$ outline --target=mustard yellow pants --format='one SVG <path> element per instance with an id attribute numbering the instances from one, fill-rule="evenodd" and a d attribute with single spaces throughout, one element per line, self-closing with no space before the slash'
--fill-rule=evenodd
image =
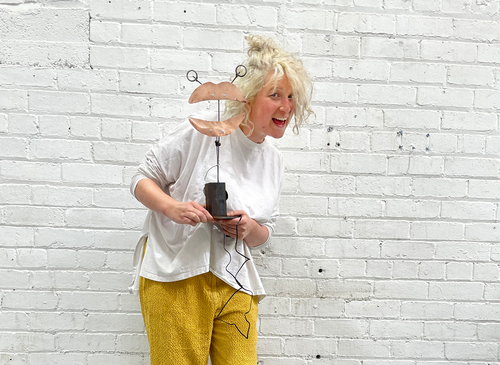
<path id="1" fill-rule="evenodd" d="M 236 290 L 209 272 L 184 280 L 173 282 L 155 282 L 141 277 L 139 290 L 142 312 L 150 346 L 151 365 L 207 365 L 209 354 L 213 365 L 255 365 L 257 361 L 256 349 L 257 337 L 256 325 L 258 313 L 257 298 L 240 291 L 235 294 Z"/>

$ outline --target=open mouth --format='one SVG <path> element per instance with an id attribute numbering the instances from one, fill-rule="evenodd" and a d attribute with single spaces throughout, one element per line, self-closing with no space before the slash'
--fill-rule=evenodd
<path id="1" fill-rule="evenodd" d="M 272 118 L 274 124 L 279 127 L 285 127 L 286 125 L 287 119 L 285 118 Z"/>

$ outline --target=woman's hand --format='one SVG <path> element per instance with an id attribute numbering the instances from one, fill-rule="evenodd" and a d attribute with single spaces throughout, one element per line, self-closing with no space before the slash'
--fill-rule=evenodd
<path id="1" fill-rule="evenodd" d="M 198 223 L 213 222 L 213 219 L 209 212 L 205 209 L 205 206 L 193 201 L 187 202 L 178 202 L 163 192 L 154 181 L 147 179 L 143 179 L 138 182 L 135 191 L 135 195 L 138 200 L 148 208 L 158 213 L 165 215 L 173 221 L 179 224 L 188 224 L 194 226 L 198 224 Z"/>
<path id="2" fill-rule="evenodd" d="M 187 202 L 179 202 L 172 200 L 169 207 L 165 210 L 164 214 L 173 221 L 179 224 L 188 224 L 194 226 L 200 223 L 205 223 L 208 221 L 213 222 L 213 219 L 209 212 L 205 209 L 205 205 L 201 205 L 198 203 L 193 201 Z"/>
<path id="3" fill-rule="evenodd" d="M 222 226 L 223 233 L 233 238 L 236 238 L 236 226 L 238 233 L 238 240 L 245 240 L 248 246 L 253 247 L 260 245 L 266 241 L 269 233 L 267 229 L 248 216 L 246 212 L 242 210 L 236 210 L 228 213 L 227 216 L 234 216 L 234 219 L 214 220 Z"/>

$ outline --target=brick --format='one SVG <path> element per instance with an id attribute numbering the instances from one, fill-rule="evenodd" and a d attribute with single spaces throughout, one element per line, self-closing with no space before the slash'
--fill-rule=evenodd
<path id="1" fill-rule="evenodd" d="M 79 310 L 102 311 L 113 311 L 118 309 L 118 295 L 114 293 L 84 292 L 61 292 L 58 308 L 62 310 Z"/>
<path id="2" fill-rule="evenodd" d="M 350 176 L 315 175 L 309 174 L 299 175 L 299 187 L 302 192 L 307 193 L 343 194 L 353 194 L 355 187 L 355 181 L 354 177 Z"/>
<path id="3" fill-rule="evenodd" d="M 425 197 L 423 196 L 432 197 L 466 197 L 467 181 L 459 179 L 426 178 L 414 178 L 412 187 L 414 196 Z"/>
<path id="4" fill-rule="evenodd" d="M 454 307 L 452 303 L 442 302 L 418 302 L 406 301 L 401 304 L 401 317 L 405 319 L 414 319 L 435 320 L 439 320 L 454 319 Z"/>
<path id="5" fill-rule="evenodd" d="M 43 115 L 38 117 L 37 129 L 42 136 L 51 137 L 57 137 L 68 138 L 71 130 L 70 122 L 68 116 L 47 116 Z"/>
<path id="6" fill-rule="evenodd" d="M 178 23 L 186 23 L 212 25 L 216 24 L 216 7 L 211 4 L 200 4 L 192 2 L 186 2 L 180 3 L 168 1 L 162 1 L 154 3 L 153 18 L 154 20 Z"/>
<path id="7" fill-rule="evenodd" d="M 73 227 L 90 227 L 113 228 L 120 228 L 122 225 L 123 216 L 121 210 L 111 209 L 95 209 L 73 208 L 65 211 L 65 220 L 68 226 Z"/>
<path id="8" fill-rule="evenodd" d="M 498 241 L 500 238 L 500 233 L 498 229 L 498 225 L 495 223 L 471 223 L 466 225 L 465 234 L 465 238 L 469 240 L 476 241 Z"/>
<path id="9" fill-rule="evenodd" d="M 312 279 L 270 278 L 262 278 L 267 294 L 273 296 L 281 296 L 285 293 L 289 293 L 294 297 L 309 297 L 313 296 L 316 291 L 316 286 Z"/>
<path id="10" fill-rule="evenodd" d="M 500 325 L 496 323 L 489 323 L 487 324 L 478 324 L 477 330 L 478 334 L 478 338 L 482 341 L 493 342 L 498 342 L 500 339 Z"/>
<path id="11" fill-rule="evenodd" d="M 440 9 L 440 4 L 429 0 L 415 0 L 413 4 L 414 9 L 418 11 L 431 12 L 438 12 L 442 9 Z"/>
<path id="12" fill-rule="evenodd" d="M 29 185 L 13 184 L 0 184 L 0 204 L 29 204 L 31 201 L 31 188 Z"/>
<path id="13" fill-rule="evenodd" d="M 416 16 L 397 16 L 396 23 L 397 21 L 397 35 L 416 36 L 428 36 L 449 37 L 453 34 L 454 28 L 453 18 L 426 17 Z"/>
<path id="14" fill-rule="evenodd" d="M 414 59 L 418 59 L 419 49 L 419 41 L 412 39 L 405 39 L 401 38 L 397 39 L 390 37 L 386 38 L 382 37 L 363 37 L 361 44 L 361 57 L 391 58 L 409 60 Z"/>
<path id="15" fill-rule="evenodd" d="M 342 239 L 327 239 L 325 246 L 325 255 L 334 258 L 376 258 L 380 257 L 379 250 L 380 245 L 378 241 L 372 240 L 343 239 Z"/>
<path id="16" fill-rule="evenodd" d="M 494 263 L 474 263 L 473 280 L 487 282 L 492 281 L 494 282 L 499 280 L 500 274 L 500 268 L 498 264 Z M 485 293 L 485 297 L 488 290 L 486 289 L 494 288 L 494 284 L 492 285 L 486 284 Z"/>
<path id="17" fill-rule="evenodd" d="M 331 156 L 331 170 L 335 172 L 352 173 L 358 173 L 383 174 L 386 170 L 386 157 L 382 155 L 356 154 L 336 154 Z"/>
<path id="18" fill-rule="evenodd" d="M 51 310 L 55 309 L 57 305 L 58 299 L 56 293 L 52 292 L 38 291 L 23 291 L 15 290 L 17 291 L 4 292 L 3 303 L 2 308 L 10 308 L 18 310 L 23 309 L 28 309 Z M 49 348 L 44 349 L 48 350 Z"/>
<path id="19" fill-rule="evenodd" d="M 424 239 L 447 240 L 459 240 L 464 239 L 464 233 L 465 229 L 464 224 L 460 223 L 442 222 L 438 222 L 435 221 L 431 222 L 411 222 L 411 237 L 414 239 Z"/>
<path id="20" fill-rule="evenodd" d="M 382 110 L 374 108 L 346 108 L 336 107 L 327 109 L 327 119 L 329 125 L 339 126 L 346 127 L 344 126 L 361 127 L 378 127 L 382 126 L 384 117 Z"/>
<path id="21" fill-rule="evenodd" d="M 0 83 L 5 86 L 20 86 L 18 85 L 40 87 L 52 89 L 55 87 L 56 74 L 54 70 L 46 69 L 36 69 L 21 67 L 3 66 L 5 67 L 0 68 L 1 71 L 0 76 Z"/>
<path id="22" fill-rule="evenodd" d="M 444 173 L 449 176 L 462 176 L 485 177 L 500 177 L 500 162 L 498 159 L 480 158 L 465 158 L 457 157 L 455 158 L 448 158 L 445 160 Z"/>
<path id="23" fill-rule="evenodd" d="M 7 158 L 27 158 L 27 147 L 28 143 L 26 139 L 18 138 L 6 138 L 0 137 L 0 157 Z"/>
<path id="24" fill-rule="evenodd" d="M 283 318 L 275 319 L 269 318 L 264 322 L 262 322 L 260 329 L 263 335 L 293 336 L 303 335 L 312 335 L 313 331 L 313 323 L 311 320 L 307 320 L 295 318 Z"/>
<path id="25" fill-rule="evenodd" d="M 198 73 L 209 70 L 209 56 L 207 52 L 188 51 L 180 50 L 160 49 L 156 49 L 151 52 L 151 69 L 161 71 L 165 70 L 172 71 L 172 70 L 181 71 L 184 73 L 192 69 L 197 71 Z"/>
<path id="26" fill-rule="evenodd" d="M 443 202 L 442 207 L 441 216 L 444 218 L 461 219 L 465 219 L 470 221 L 477 220 L 491 220 L 495 219 L 496 207 L 495 203 L 477 202 L 456 202 Z"/>
<path id="27" fill-rule="evenodd" d="M 448 359 L 453 360 L 468 360 L 473 359 L 492 360 L 496 360 L 499 348 L 498 343 L 482 343 L 476 342 L 472 343 L 468 342 L 446 342 L 445 345 L 446 354 Z"/>
<path id="28" fill-rule="evenodd" d="M 360 41 L 359 37 L 353 36 L 345 36 L 326 34 L 328 35 L 310 34 L 301 35 L 302 39 L 302 49 L 305 54 L 322 55 L 332 55 L 350 57 L 359 57 Z"/>
<path id="29" fill-rule="evenodd" d="M 359 103 L 386 105 L 408 105 L 406 106 L 414 105 L 417 97 L 417 89 L 413 87 L 390 85 L 361 85 L 359 89 Z"/>
<path id="30" fill-rule="evenodd" d="M 328 199 L 328 214 L 332 216 L 347 217 L 345 216 L 354 217 L 381 217 L 383 214 L 383 204 L 381 200 L 375 199 L 347 198 L 338 198 L 332 197 Z"/>
<path id="31" fill-rule="evenodd" d="M 477 46 L 471 43 L 448 41 L 425 40 L 425 39 L 421 41 L 421 48 L 420 57 L 425 60 L 437 60 L 470 63 L 475 61 L 478 53 Z"/>
<path id="32" fill-rule="evenodd" d="M 29 94 L 29 110 L 37 112 L 50 112 L 61 113 L 65 112 L 70 113 L 80 113 L 87 114 L 90 110 L 90 96 L 84 93 L 62 92 L 32 91 Z"/>
<path id="33" fill-rule="evenodd" d="M 401 200 L 387 199 L 385 209 L 386 216 L 390 217 L 407 218 L 435 218 L 439 217 L 441 208 L 441 203 L 437 201 L 419 200 Z"/>
<path id="34" fill-rule="evenodd" d="M 429 341 L 395 341 L 391 347 L 392 350 L 395 357 L 418 358 L 420 359 L 425 358 L 431 359 L 436 358 L 440 358 L 444 357 L 445 351 L 445 346 L 442 342 L 436 341 L 437 342 Z"/>
<path id="35" fill-rule="evenodd" d="M 284 21 L 290 24 L 290 29 L 310 29 L 326 31 L 333 31 L 335 26 L 335 14 L 332 12 L 326 12 L 320 9 L 315 9 L 305 8 L 303 9 L 288 9 L 285 13 Z"/>
<path id="36" fill-rule="evenodd" d="M 249 7 L 226 4 L 216 8 L 216 15 L 217 23 L 226 25 L 239 26 L 243 25 L 247 26 L 270 27 L 277 27 L 278 13 L 276 8 L 263 6 L 251 6 Z"/>
<path id="37" fill-rule="evenodd" d="M 374 298 L 379 299 L 413 299 L 422 300 L 427 299 L 428 295 L 428 283 L 420 281 L 405 281 L 401 280 L 395 281 L 379 281 L 375 282 L 374 287 Z"/>
<path id="38" fill-rule="evenodd" d="M 159 140 L 160 136 L 160 128 L 158 124 L 149 122 L 134 121 L 132 124 L 132 140 L 136 141 L 140 141 L 155 142 Z"/>
<path id="39" fill-rule="evenodd" d="M 9 206 L 4 209 L 4 213 L 6 216 L 5 223 L 15 225 L 44 226 L 59 226 L 64 223 L 62 210 L 58 208 L 46 207 L 15 206 L 14 206 Z"/>
<path id="40" fill-rule="evenodd" d="M 59 70 L 57 73 L 57 82 L 59 90 L 73 90 L 78 91 L 82 90 L 97 91 L 117 91 L 118 89 L 119 79 L 117 71 L 97 70 Z"/>
<path id="41" fill-rule="evenodd" d="M 0 110 L 15 110 L 22 111 L 28 109 L 28 96 L 26 91 L 18 90 L 0 90 Z"/>
<path id="42" fill-rule="evenodd" d="M 447 82 L 450 84 L 473 86 L 493 87 L 495 80 L 494 70 L 488 67 L 466 66 L 460 66 L 450 65 L 448 69 L 448 73 Z M 470 76 L 473 72 L 474 77 Z"/>
<path id="43" fill-rule="evenodd" d="M 361 338 L 365 336 L 369 331 L 369 326 L 368 321 L 364 320 L 340 319 L 318 319 L 314 321 L 314 331 L 315 335 L 320 336 L 324 336 L 342 338 Z"/>
<path id="44" fill-rule="evenodd" d="M 368 301 L 350 301 L 346 303 L 345 308 L 345 312 L 348 317 L 355 318 L 392 318 L 396 319 L 399 314 L 400 308 L 401 306 L 400 301 L 392 300 L 373 300 Z"/>
<path id="45" fill-rule="evenodd" d="M 96 18 L 108 18 L 134 20 L 146 20 L 151 19 L 151 8 L 150 3 L 143 0 L 126 0 L 118 2 L 104 2 L 96 0 L 90 0 L 91 17 Z"/>
<path id="46" fill-rule="evenodd" d="M 99 20 L 95 19 L 91 19 L 90 25 L 89 36 L 91 41 L 98 43 L 114 43 L 120 41 L 121 24 L 117 22 L 112 22 Z"/>
<path id="47" fill-rule="evenodd" d="M 161 74 L 121 72 L 120 75 L 120 89 L 125 92 L 138 93 L 167 94 L 177 94 L 179 86 L 179 77 L 175 77 Z"/>
<path id="48" fill-rule="evenodd" d="M 28 42 L 24 40 L 11 40 L 0 49 L 0 62 L 8 64 L 14 64 L 23 66 L 44 67 L 88 67 L 88 44 L 85 42 L 60 42 L 54 41 L 50 42 L 44 41 L 32 41 Z"/>
<path id="49" fill-rule="evenodd" d="M 500 56 L 500 47 L 499 45 L 491 44 L 479 44 L 477 50 L 478 53 L 477 58 L 479 62 L 498 63 L 498 60 Z"/>
<path id="50" fill-rule="evenodd" d="M 442 175 L 445 162 L 442 157 L 424 156 L 390 156 L 388 159 L 388 175 L 433 175 L 437 176 Z"/>
<path id="51" fill-rule="evenodd" d="M 497 26 L 496 22 L 487 20 L 463 19 L 455 19 L 453 23 L 454 24 L 453 31 L 453 36 L 458 39 L 471 40 L 486 42 L 496 41 L 500 39 L 500 30 Z"/>
<path id="52" fill-rule="evenodd" d="M 473 265 L 472 263 L 452 262 L 446 264 L 446 280 L 472 280 Z"/>
<path id="53" fill-rule="evenodd" d="M 86 164 L 62 164 L 62 177 L 63 181 L 76 183 L 95 184 L 103 183 L 110 184 L 122 184 L 122 167 L 117 165 L 108 165 Z"/>
<path id="54" fill-rule="evenodd" d="M 374 176 L 356 176 L 356 193 L 363 194 L 389 196 L 409 196 L 411 193 L 412 180 L 407 177 L 396 177 Z"/>
<path id="55" fill-rule="evenodd" d="M 353 222 L 341 219 L 313 218 L 300 218 L 298 222 L 298 233 L 305 236 L 328 237 L 352 237 Z"/>
<path id="56" fill-rule="evenodd" d="M 412 83 L 428 83 L 441 84 L 445 82 L 447 70 L 445 66 L 446 65 L 425 63 L 400 62 L 391 64 L 390 75 L 389 81 Z"/>
<path id="57" fill-rule="evenodd" d="M 411 339 L 415 340 L 421 338 L 423 331 L 424 326 L 421 322 L 409 321 L 405 321 L 402 323 L 398 321 L 382 320 L 377 320 L 372 322 L 371 322 L 369 331 L 370 335 L 377 338 L 386 339 L 390 338 L 399 339 Z"/>
<path id="58" fill-rule="evenodd" d="M 474 341 L 476 334 L 476 325 L 471 323 L 460 323 L 444 322 L 440 323 L 433 322 L 429 323 L 425 323 L 424 338 L 434 340 L 445 340 L 449 338 L 453 338 L 459 340 L 463 340 Z"/>
<path id="59" fill-rule="evenodd" d="M 358 356 L 380 358 L 385 358 L 390 357 L 391 345 L 390 343 L 382 340 L 378 341 L 367 339 L 340 339 L 338 343 L 338 355 L 344 357 L 349 357 Z"/>
<path id="60" fill-rule="evenodd" d="M 417 104 L 423 106 L 453 107 L 472 107 L 474 98 L 474 93 L 472 90 L 428 87 L 419 87 L 418 89 Z"/>
<path id="61" fill-rule="evenodd" d="M 268 246 L 263 250 L 273 255 L 288 257 L 318 257 L 323 255 L 324 240 L 317 238 L 305 238 L 273 237 L 272 244 Z"/>
<path id="62" fill-rule="evenodd" d="M 133 69 L 146 69 L 149 65 L 148 53 L 147 49 L 141 48 L 135 48 L 103 46 L 90 46 L 90 64 L 94 67 L 115 67 Z"/>
<path id="63" fill-rule="evenodd" d="M 409 238 L 410 231 L 410 227 L 409 223 L 404 221 L 364 220 L 356 220 L 354 227 L 354 237 L 357 238 L 398 239 L 402 239 Z"/>
<path id="64" fill-rule="evenodd" d="M 446 265 L 442 262 L 421 262 L 418 267 L 418 275 L 417 275 L 419 279 L 434 280 L 443 280 L 445 277 Z"/>
<path id="65" fill-rule="evenodd" d="M 49 186 L 45 185 L 43 186 L 33 186 L 33 200 L 34 204 L 41 205 L 73 206 L 88 206 L 92 205 L 92 191 L 86 188 L 82 188 L 54 186 Z"/>
<path id="66" fill-rule="evenodd" d="M 314 87 L 312 100 L 318 102 L 353 103 L 357 98 L 357 93 L 358 87 L 354 85 L 345 83 L 343 84 L 320 82 L 316 82 Z"/>
<path id="67" fill-rule="evenodd" d="M 0 18 L 3 24 L 0 28 L 0 38 L 5 39 L 15 39 L 20 40 L 29 39 L 35 41 L 74 42 L 86 42 L 88 39 L 88 33 L 86 25 L 88 22 L 88 12 L 84 9 L 40 7 L 29 12 L 18 12 L 15 17 L 9 16 L 9 12 L 0 12 Z M 33 17 L 36 17 L 37 21 L 33 21 Z"/>
<path id="68" fill-rule="evenodd" d="M 70 160 L 91 161 L 91 145 L 89 142 L 60 140 L 52 139 L 36 139 L 31 142 L 30 147 L 30 157 L 37 160 L 39 159 L 62 160 Z"/>
<path id="69" fill-rule="evenodd" d="M 55 350 L 55 346 L 53 334 L 38 332 L 24 332 L 10 333 L 2 332 L 0 335 L 0 351 L 5 352 L 28 352 L 53 351 Z"/>
<path id="70" fill-rule="evenodd" d="M 396 29 L 396 19 L 393 15 L 385 14 L 371 14 L 349 13 L 340 13 L 338 17 L 338 30 L 342 32 L 354 33 L 381 34 L 394 34 Z"/>
<path id="71" fill-rule="evenodd" d="M 131 332 L 143 332 L 144 326 L 141 313 L 128 313 L 124 314 L 120 313 L 90 313 L 85 320 L 85 329 L 90 332 L 108 332 L 110 327 L 117 331 L 130 333 Z"/>
<path id="72" fill-rule="evenodd" d="M 337 342 L 333 339 L 325 339 L 297 338 L 290 338 L 285 340 L 284 351 L 285 355 L 299 356 L 303 356 L 311 354 L 329 354 L 336 353 L 336 344 Z"/>
<path id="73" fill-rule="evenodd" d="M 121 31 L 120 42 L 127 44 L 153 46 L 162 46 L 177 47 L 181 46 L 182 32 L 180 28 L 172 26 L 157 24 L 152 25 L 134 24 L 123 24 L 121 27 Z"/>
<path id="74" fill-rule="evenodd" d="M 138 165 L 143 159 L 145 154 L 150 148 L 150 146 L 140 144 L 122 143 L 115 142 L 111 143 L 103 142 L 97 142 L 93 144 L 93 152 L 94 160 L 98 162 L 124 163 L 134 163 Z"/>
<path id="75" fill-rule="evenodd" d="M 91 108 L 93 113 L 120 116 L 130 116 L 135 117 L 140 116 L 144 117 L 149 116 L 150 100 L 146 97 L 123 95 L 93 94 L 91 100 L 92 107 Z"/>
<path id="76" fill-rule="evenodd" d="M 81 351 L 115 351 L 115 334 L 109 333 L 96 334 L 88 333 L 57 333 L 54 338 L 59 348 L 68 351 L 78 352 Z"/>
<path id="77" fill-rule="evenodd" d="M 498 101 L 500 94 L 497 90 L 475 90 L 475 101 L 474 103 L 477 108 L 491 109 L 500 107 L 500 101 Z"/>
<path id="78" fill-rule="evenodd" d="M 500 312 L 500 305 L 497 303 L 467 303 L 464 302 L 455 304 L 455 311 L 454 316 L 457 320 L 478 321 L 496 321 Z"/>

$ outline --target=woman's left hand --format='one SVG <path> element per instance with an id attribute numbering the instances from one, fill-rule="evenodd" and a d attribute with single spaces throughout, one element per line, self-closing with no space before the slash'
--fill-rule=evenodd
<path id="1" fill-rule="evenodd" d="M 236 238 L 236 229 L 238 234 L 238 239 L 242 240 L 246 238 L 252 231 L 255 225 L 258 225 L 258 223 L 248 216 L 246 212 L 242 210 L 236 210 L 228 213 L 227 212 L 227 216 L 234 216 L 235 218 L 230 220 L 226 219 L 222 220 L 215 219 L 216 222 L 219 223 L 223 230 L 223 233 L 233 238 Z M 239 217 L 241 214 L 241 219 Z"/>

